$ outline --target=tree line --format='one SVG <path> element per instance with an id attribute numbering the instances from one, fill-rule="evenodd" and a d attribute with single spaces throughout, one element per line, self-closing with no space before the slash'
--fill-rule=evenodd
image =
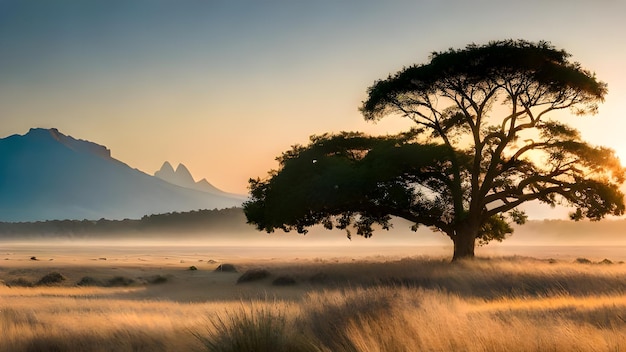
<path id="1" fill-rule="evenodd" d="M 0 222 L 0 238 L 22 238 L 26 236 L 49 237 L 61 236 L 70 237 L 88 237 L 95 234 L 102 235 L 123 235 L 137 233 L 201 232 L 222 231 L 236 231 L 245 228 L 245 217 L 241 208 L 226 208 L 228 209 L 199 210 L 184 212 L 174 212 L 144 216 L 140 219 L 132 219 L 114 220 L 102 218 L 98 220 L 53 220 L 30 222 Z"/>

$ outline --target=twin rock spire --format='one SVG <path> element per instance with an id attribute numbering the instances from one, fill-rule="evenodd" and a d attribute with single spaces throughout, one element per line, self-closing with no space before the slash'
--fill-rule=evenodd
<path id="1" fill-rule="evenodd" d="M 188 169 L 180 162 L 175 170 L 169 162 L 165 161 L 160 170 L 155 172 L 154 176 L 172 184 L 182 187 L 188 188 L 210 193 L 224 193 L 212 185 L 205 179 L 196 182 Z"/>

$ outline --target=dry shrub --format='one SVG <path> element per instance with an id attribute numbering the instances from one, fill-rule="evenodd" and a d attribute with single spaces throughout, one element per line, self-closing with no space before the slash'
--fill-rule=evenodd
<path id="1" fill-rule="evenodd" d="M 37 286 L 46 285 L 52 285 L 59 284 L 66 280 L 66 279 L 67 278 L 60 273 L 56 272 L 52 272 L 42 277 L 36 284 Z"/>
<path id="2" fill-rule="evenodd" d="M 88 276 L 84 276 L 86 277 L 82 277 L 77 283 L 77 286 L 103 286 L 104 284 L 101 280 Z"/>
<path id="3" fill-rule="evenodd" d="M 348 334 L 348 327 L 357 322 L 365 320 L 376 320 L 385 317 L 391 313 L 394 296 L 391 290 L 372 290 L 357 289 L 349 291 L 339 292 L 310 293 L 305 304 L 303 321 L 307 323 L 311 334 L 326 348 L 332 351 L 360 351 Z"/>
<path id="4" fill-rule="evenodd" d="M 282 310 L 253 305 L 249 310 L 242 306 L 237 310 L 228 312 L 225 317 L 218 315 L 213 316 L 208 319 L 208 327 L 205 333 L 194 333 L 208 351 L 215 352 L 301 352 L 316 351 L 316 349 L 306 336 L 296 329 L 295 325 L 291 323 Z"/>

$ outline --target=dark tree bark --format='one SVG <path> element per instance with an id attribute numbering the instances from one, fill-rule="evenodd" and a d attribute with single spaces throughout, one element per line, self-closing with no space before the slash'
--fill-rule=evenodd
<path id="1" fill-rule="evenodd" d="M 474 258 L 475 252 L 475 244 L 478 230 L 465 229 L 458 231 L 453 240 L 454 246 L 454 250 L 453 257 L 452 261 L 456 261 L 462 259 L 470 259 Z"/>

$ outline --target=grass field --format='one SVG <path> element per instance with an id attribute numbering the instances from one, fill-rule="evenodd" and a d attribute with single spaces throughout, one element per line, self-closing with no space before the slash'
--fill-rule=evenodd
<path id="1" fill-rule="evenodd" d="M 583 248 L 549 257 L 545 250 L 536 258 L 524 256 L 492 257 L 452 264 L 444 257 L 409 256 L 410 248 L 384 248 L 355 251 L 342 249 L 313 251 L 294 248 L 212 248 L 167 246 L 139 247 L 8 245 L 3 243 L 0 250 L 0 323 L 0 351 L 621 351 L 626 350 L 626 264 L 621 264 L 623 251 L 613 250 L 612 263 L 599 263 L 606 253 L 587 248 L 591 264 L 576 261 Z M 255 281 L 236 283 L 248 269 L 265 269 L 270 276 Z M 214 272 L 217 265 L 226 263 L 234 264 L 238 272 Z"/>

